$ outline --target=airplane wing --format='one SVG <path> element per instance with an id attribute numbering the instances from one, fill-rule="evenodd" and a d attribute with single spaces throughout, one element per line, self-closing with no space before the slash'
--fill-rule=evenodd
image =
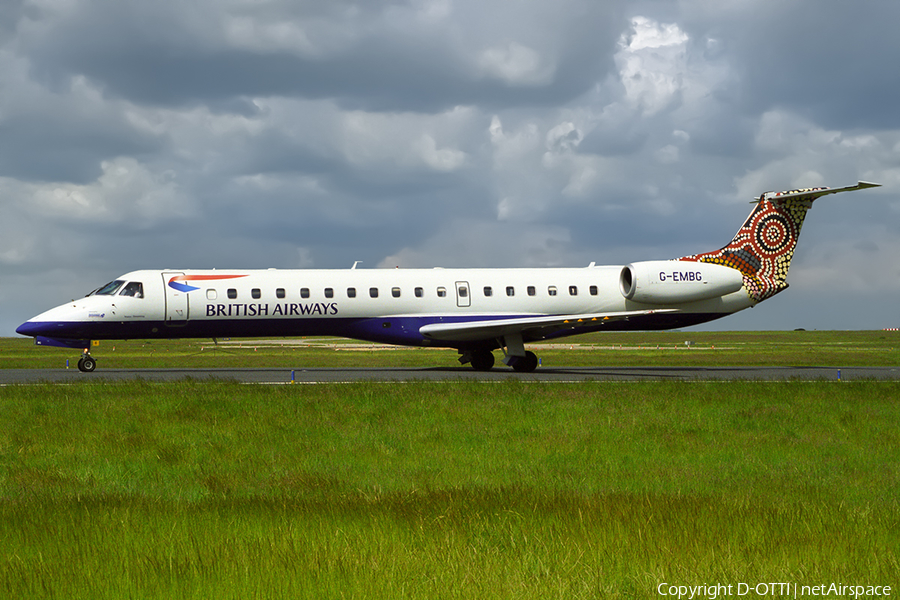
<path id="1" fill-rule="evenodd" d="M 436 323 L 423 326 L 419 330 L 422 335 L 430 339 L 446 341 L 475 341 L 495 338 L 517 334 L 539 337 L 541 332 L 547 330 L 574 329 L 586 326 L 627 319 L 656 313 L 677 312 L 677 309 L 657 309 L 655 310 L 627 311 L 604 313 L 527 317 L 444 323 Z"/>

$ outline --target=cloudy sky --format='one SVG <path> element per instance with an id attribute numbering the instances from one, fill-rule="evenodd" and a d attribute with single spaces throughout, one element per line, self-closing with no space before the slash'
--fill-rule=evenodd
<path id="1" fill-rule="evenodd" d="M 894 31 L 900 15 L 897 0 L 667 0 L 661 1 L 579 0 L 147 0 L 3 0 L 0 4 L 0 336 L 38 312 L 85 293 L 125 272 L 143 268 L 344 268 L 361 259 L 363 267 L 584 266 L 676 257 L 719 248 L 729 241 L 752 207 L 748 202 L 762 191 L 874 181 L 885 187 L 818 200 L 806 221 L 785 294 L 711 326 L 718 329 L 876 329 L 900 326 L 900 40 Z"/>

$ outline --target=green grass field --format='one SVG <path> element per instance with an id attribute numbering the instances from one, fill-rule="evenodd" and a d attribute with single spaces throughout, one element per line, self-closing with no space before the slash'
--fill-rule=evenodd
<path id="1" fill-rule="evenodd" d="M 233 383 L 95 383 L 0 387 L 0 598 L 658 598 L 657 586 L 788 582 L 798 584 L 890 585 L 900 593 L 900 382 L 674 383 L 669 382 L 549 384 L 509 380 L 498 383 L 473 382 L 256 386 Z M 808 364 L 812 344 L 833 364 L 873 364 L 877 354 L 897 362 L 889 332 L 793 332 L 774 335 L 736 334 L 675 334 L 622 337 L 620 351 L 609 339 L 574 341 L 599 347 L 546 352 L 545 362 L 571 356 L 631 363 L 663 356 L 747 358 L 747 364 Z M 148 347 L 162 366 L 179 366 L 187 355 L 224 363 L 234 355 L 267 361 L 282 355 L 292 363 L 334 358 L 373 367 L 395 360 L 455 361 L 455 352 L 269 347 L 232 349 L 213 355 L 181 342 L 130 343 L 96 350 L 103 368 L 147 360 Z M 0 343 L 0 361 L 44 361 L 43 352 L 64 359 L 71 351 L 27 347 Z M 680 350 L 655 350 L 656 340 L 679 342 Z"/>

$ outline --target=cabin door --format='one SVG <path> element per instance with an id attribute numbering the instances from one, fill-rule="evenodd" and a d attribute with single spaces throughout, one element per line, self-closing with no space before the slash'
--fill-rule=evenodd
<path id="1" fill-rule="evenodd" d="M 457 307 L 469 307 L 471 303 L 469 283 L 462 281 L 455 282 L 456 287 L 457 303 Z"/>
<path id="2" fill-rule="evenodd" d="M 163 272 L 162 276 L 165 293 L 165 324 L 171 327 L 186 326 L 189 316 L 189 304 L 188 293 L 192 287 L 177 278 L 184 275 L 181 272 Z"/>

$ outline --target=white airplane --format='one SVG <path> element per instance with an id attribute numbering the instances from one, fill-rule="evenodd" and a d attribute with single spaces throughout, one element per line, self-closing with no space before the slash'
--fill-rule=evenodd
<path id="1" fill-rule="evenodd" d="M 86 373 L 95 370 L 96 360 L 89 354 L 91 340 L 118 339 L 247 337 L 252 336 L 338 336 L 399 345 L 456 348 L 462 364 L 470 363 L 475 370 L 490 370 L 494 364 L 493 349 L 502 349 L 505 363 L 517 371 L 532 372 L 539 363 L 534 353 L 525 349 L 525 343 L 595 331 L 662 330 L 700 324 L 751 307 L 788 287 L 786 277 L 804 217 L 815 199 L 825 195 L 874 187 L 880 184 L 861 182 L 854 186 L 764 193 L 732 241 L 720 250 L 669 260 L 636 262 L 622 266 L 590 266 L 583 268 L 449 269 L 371 269 L 318 270 L 144 270 L 127 273 L 84 297 L 39 314 L 17 328 L 17 333 L 35 338 L 36 344 L 85 349 L 77 367 Z"/>

